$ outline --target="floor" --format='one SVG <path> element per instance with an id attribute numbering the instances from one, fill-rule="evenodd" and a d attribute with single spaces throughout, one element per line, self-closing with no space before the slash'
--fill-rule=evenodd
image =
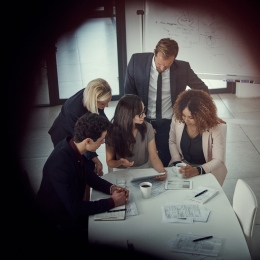
<path id="1" fill-rule="evenodd" d="M 227 140 L 226 161 L 228 172 L 223 188 L 231 203 L 236 181 L 240 178 L 244 180 L 248 183 L 255 193 L 260 205 L 260 112 L 260 98 L 238 98 L 233 94 L 214 94 L 213 97 L 218 109 L 219 117 L 227 122 Z M 39 187 L 41 180 L 42 168 L 48 156 L 53 149 L 50 137 L 47 132 L 51 125 L 54 119 L 60 111 L 60 106 L 46 107 L 34 108 L 31 118 L 27 136 L 24 139 L 24 144 L 21 153 L 22 160 L 24 164 L 24 168 L 28 171 L 30 181 L 34 191 L 36 193 Z M 259 247 L 260 235 L 260 210 L 257 216 L 256 223 L 254 230 L 252 259 L 260 259 L 260 251 Z M 107 168 L 105 160 L 105 148 L 103 144 L 98 150 L 99 157 L 103 164 L 104 172 L 107 173 Z M 111 101 L 108 108 L 105 111 L 109 119 L 112 118 L 117 101 Z"/>

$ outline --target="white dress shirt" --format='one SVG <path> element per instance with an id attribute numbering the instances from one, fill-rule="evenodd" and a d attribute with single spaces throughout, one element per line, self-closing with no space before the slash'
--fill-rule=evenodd
<path id="1" fill-rule="evenodd" d="M 157 84 L 158 72 L 156 68 L 154 60 L 154 56 L 153 58 L 151 68 L 149 86 L 148 99 L 147 118 L 151 119 L 155 119 L 156 117 L 156 104 Z M 168 69 L 163 72 L 162 73 L 162 118 L 171 119 L 173 114 L 172 104 L 171 100 L 170 83 L 170 70 Z"/>

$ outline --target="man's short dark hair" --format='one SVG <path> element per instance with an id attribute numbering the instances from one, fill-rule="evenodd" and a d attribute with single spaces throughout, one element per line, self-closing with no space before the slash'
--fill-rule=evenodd
<path id="1" fill-rule="evenodd" d="M 159 51 L 160 52 L 162 53 L 164 57 L 169 58 L 167 57 L 174 56 L 176 58 L 178 54 L 179 48 L 178 43 L 174 40 L 170 38 L 162 38 L 157 44 L 155 50 L 155 55 L 157 55 Z"/>
<path id="2" fill-rule="evenodd" d="M 105 117 L 101 115 L 95 113 L 87 112 L 87 113 L 80 117 L 77 121 L 74 128 L 74 141 L 77 143 L 81 142 L 85 139 L 87 138 L 91 138 L 94 142 L 99 138 L 101 137 L 102 133 L 108 130 L 111 125 L 111 122 Z"/>

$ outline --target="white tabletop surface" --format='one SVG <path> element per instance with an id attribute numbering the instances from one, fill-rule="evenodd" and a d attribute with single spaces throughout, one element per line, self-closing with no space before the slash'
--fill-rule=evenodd
<path id="1" fill-rule="evenodd" d="M 251 259 L 249 251 L 244 236 L 232 207 L 222 188 L 212 174 L 207 174 L 191 178 L 193 185 L 193 189 L 199 186 L 204 186 L 214 188 L 219 190 L 219 194 L 203 205 L 207 209 L 211 211 L 207 222 L 195 222 L 191 224 L 173 223 L 162 223 L 162 206 L 167 202 L 181 203 L 185 201 L 185 197 L 192 191 L 188 190 L 168 190 L 154 197 L 147 199 L 143 199 L 140 190 L 132 186 L 130 179 L 128 170 L 117 172 L 110 172 L 102 177 L 115 184 L 116 175 L 123 174 L 128 178 L 127 187 L 134 195 L 135 201 L 139 214 L 134 216 L 127 216 L 125 220 L 121 221 L 94 221 L 93 216 L 89 217 L 89 241 L 107 244 L 116 243 L 119 241 L 128 241 L 133 244 L 134 248 L 139 251 L 148 253 L 161 259 L 189 259 L 186 254 L 182 254 L 170 251 L 170 245 L 178 233 L 187 233 L 191 232 L 196 235 L 203 236 L 213 235 L 215 237 L 224 239 L 224 243 L 218 257 L 202 257 L 197 259 L 229 259 L 244 260 Z M 93 190 L 91 196 L 92 200 L 106 197 L 106 195 Z M 173 178 L 175 175 L 171 168 L 167 168 L 168 178 Z M 141 173 L 142 169 L 137 169 Z"/>

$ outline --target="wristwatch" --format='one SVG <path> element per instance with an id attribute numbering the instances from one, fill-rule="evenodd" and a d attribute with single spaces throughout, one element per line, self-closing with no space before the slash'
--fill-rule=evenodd
<path id="1" fill-rule="evenodd" d="M 198 169 L 199 175 L 200 175 L 204 174 L 203 173 L 202 167 L 200 166 L 196 166 L 197 171 Z"/>

